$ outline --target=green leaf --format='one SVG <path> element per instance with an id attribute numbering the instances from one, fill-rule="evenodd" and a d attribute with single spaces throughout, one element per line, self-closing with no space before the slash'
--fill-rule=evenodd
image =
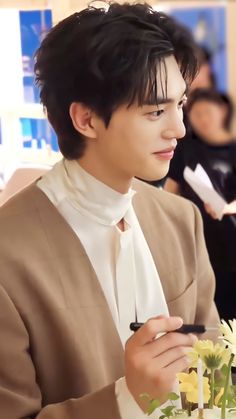
<path id="1" fill-rule="evenodd" d="M 168 394 L 168 398 L 169 400 L 173 400 L 174 401 L 179 399 L 179 395 L 174 392 L 172 392 Z"/>
<path id="2" fill-rule="evenodd" d="M 174 413 L 176 416 L 178 415 L 182 415 L 187 412 L 186 411 L 185 409 L 184 409 L 176 409 Z"/>
<path id="3" fill-rule="evenodd" d="M 155 399 L 151 400 L 148 407 L 147 414 L 150 415 L 160 406 L 160 401 L 158 399 Z"/>
<path id="4" fill-rule="evenodd" d="M 163 419 L 167 417 L 165 415 L 161 415 L 159 418 L 159 419 Z"/>
<path id="5" fill-rule="evenodd" d="M 171 415 L 172 417 L 172 412 L 174 408 L 175 410 L 175 406 L 168 406 L 165 408 L 161 409 L 161 411 L 168 419 Z"/>
<path id="6" fill-rule="evenodd" d="M 150 395 L 147 393 L 143 393 L 138 396 L 143 400 L 147 400 L 150 401 L 151 399 Z"/>
<path id="7" fill-rule="evenodd" d="M 236 406 L 236 399 L 235 395 L 229 394 L 228 396 L 227 407 L 231 408 L 235 408 Z"/>

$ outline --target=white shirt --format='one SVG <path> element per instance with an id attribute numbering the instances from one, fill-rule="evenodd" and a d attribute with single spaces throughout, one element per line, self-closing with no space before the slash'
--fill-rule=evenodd
<path id="1" fill-rule="evenodd" d="M 162 314 L 169 314 L 158 273 L 151 254 L 132 206 L 132 198 L 135 193 L 131 188 L 126 194 L 121 194 L 99 181 L 88 173 L 75 161 L 62 160 L 58 163 L 38 181 L 37 185 L 48 197 L 75 232 L 82 243 L 96 273 L 109 307 L 123 345 L 132 333 L 129 328 L 130 322 L 135 321 L 145 322 L 148 318 Z M 124 377 L 116 382 L 116 395 L 120 413 L 122 419 L 142 419 L 146 416 L 135 402 L 128 389 Z M 117 225 L 123 218 L 126 231 L 120 231 Z"/>

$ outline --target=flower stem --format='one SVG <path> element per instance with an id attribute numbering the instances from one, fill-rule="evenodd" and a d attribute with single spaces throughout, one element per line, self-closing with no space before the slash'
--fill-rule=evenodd
<path id="1" fill-rule="evenodd" d="M 229 381 L 231 374 L 231 369 L 232 363 L 234 359 L 234 354 L 231 354 L 229 362 L 227 368 L 227 372 L 225 382 L 224 390 L 222 398 L 221 415 L 221 419 L 225 419 L 226 415 L 226 411 L 227 395 L 228 391 Z"/>
<path id="2" fill-rule="evenodd" d="M 211 395 L 209 404 L 209 408 L 212 409 L 213 409 L 214 399 L 214 392 L 215 376 L 215 369 L 213 368 L 211 369 L 210 384 L 210 391 Z"/>

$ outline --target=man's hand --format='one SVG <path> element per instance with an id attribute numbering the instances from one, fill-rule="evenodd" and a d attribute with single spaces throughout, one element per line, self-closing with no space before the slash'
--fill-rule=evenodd
<path id="1" fill-rule="evenodd" d="M 170 317 L 158 316 L 160 317 L 150 319 L 127 341 L 125 349 L 125 365 L 126 373 L 125 373 L 127 385 L 129 390 L 142 410 L 146 412 L 147 403 L 140 398 L 141 393 L 148 393 L 153 398 L 157 398 L 163 403 L 166 401 L 168 393 L 172 391 L 176 378 L 176 373 L 182 371 L 187 368 L 189 364 L 187 356 L 187 352 L 197 339 L 194 335 L 178 333 L 176 329 L 182 326 L 183 322 L 181 318 L 177 317 Z M 155 337 L 160 333 L 166 333 L 157 338 Z"/>

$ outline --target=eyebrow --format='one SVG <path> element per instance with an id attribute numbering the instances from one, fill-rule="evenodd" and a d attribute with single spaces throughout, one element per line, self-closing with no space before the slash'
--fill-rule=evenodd
<path id="1" fill-rule="evenodd" d="M 157 97 L 155 101 L 147 99 L 144 104 L 144 105 L 148 105 L 153 106 L 157 105 L 173 103 L 175 100 L 171 98 Z M 189 87 L 186 85 L 184 92 L 180 95 L 180 98 L 182 98 L 188 93 Z"/>

